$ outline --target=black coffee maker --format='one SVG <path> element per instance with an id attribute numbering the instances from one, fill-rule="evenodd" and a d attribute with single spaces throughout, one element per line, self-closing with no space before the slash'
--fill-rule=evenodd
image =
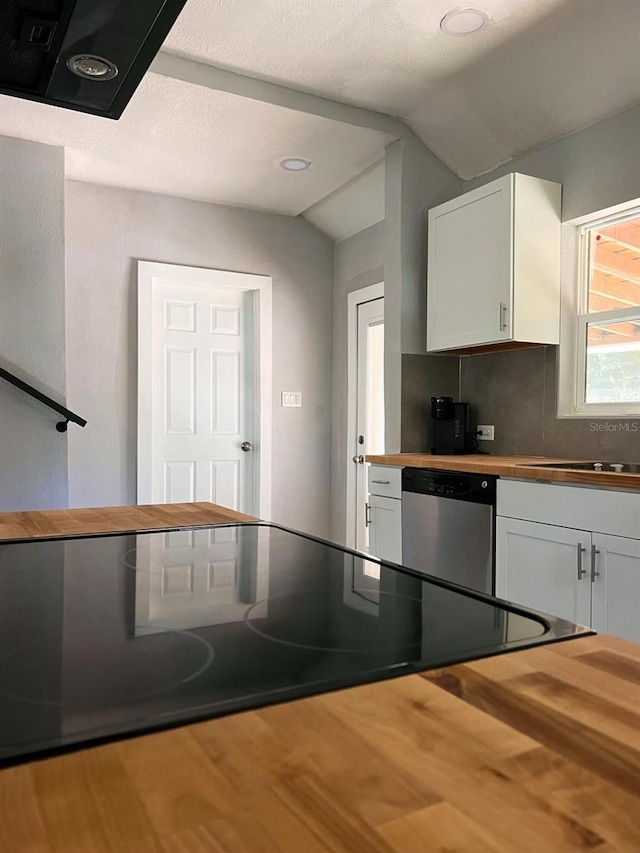
<path id="1" fill-rule="evenodd" d="M 432 442 L 431 454 L 446 455 L 464 454 L 473 452 L 470 439 L 469 428 L 469 404 L 465 402 L 453 402 L 453 397 L 440 396 L 431 398 Z"/>

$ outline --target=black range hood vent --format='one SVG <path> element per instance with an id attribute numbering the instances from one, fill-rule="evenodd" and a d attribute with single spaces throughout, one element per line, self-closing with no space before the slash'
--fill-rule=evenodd
<path id="1" fill-rule="evenodd" d="M 0 0 L 0 94 L 11 95 L 115 119 L 119 118 L 187 0 Z"/>

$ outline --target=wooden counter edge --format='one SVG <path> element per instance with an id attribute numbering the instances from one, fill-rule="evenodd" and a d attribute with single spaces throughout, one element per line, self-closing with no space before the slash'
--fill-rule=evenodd
<path id="1" fill-rule="evenodd" d="M 562 463 L 582 461 L 568 458 L 523 457 L 504 457 L 487 455 L 433 456 L 426 454 L 401 453 L 393 454 L 367 455 L 365 460 L 371 464 L 404 467 L 416 467 L 437 470 L 485 474 L 512 478 L 567 483 L 575 485 L 597 485 L 602 487 L 640 490 L 640 474 L 623 473 L 541 468 L 534 466 L 544 463 Z"/>
<path id="2" fill-rule="evenodd" d="M 254 517 L 207 502 L 136 505 L 0 513 L 0 541 L 15 539 L 84 535 L 158 529 L 173 527 L 222 524 L 258 521 Z"/>

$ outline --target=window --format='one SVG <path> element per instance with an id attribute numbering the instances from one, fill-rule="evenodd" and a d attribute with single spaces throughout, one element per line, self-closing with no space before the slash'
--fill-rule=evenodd
<path id="1" fill-rule="evenodd" d="M 579 288 L 577 304 L 576 349 L 576 412 L 591 415 L 632 415 L 640 412 L 640 207 L 623 214 L 593 221 L 582 227 L 580 234 Z"/>

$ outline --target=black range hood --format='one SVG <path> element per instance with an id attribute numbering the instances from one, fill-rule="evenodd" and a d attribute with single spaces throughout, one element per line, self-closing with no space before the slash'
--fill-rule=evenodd
<path id="1" fill-rule="evenodd" d="M 0 94 L 10 95 L 115 119 L 119 118 L 187 0 L 0 0 Z"/>

